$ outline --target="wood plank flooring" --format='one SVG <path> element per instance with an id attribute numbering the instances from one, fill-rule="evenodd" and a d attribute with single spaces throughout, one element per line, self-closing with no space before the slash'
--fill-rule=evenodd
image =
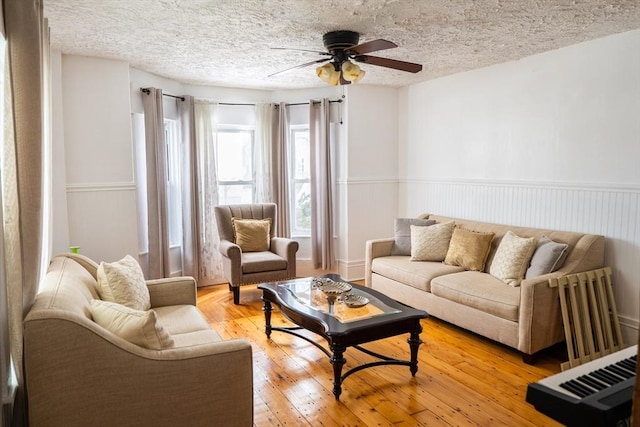
<path id="1" fill-rule="evenodd" d="M 255 286 L 243 286 L 241 292 L 241 305 L 234 305 L 227 284 L 198 288 L 198 306 L 212 327 L 225 338 L 245 338 L 251 342 L 253 351 L 254 397 L 254 426 L 529 426 L 560 426 L 525 402 L 526 385 L 560 371 L 560 363 L 566 360 L 562 345 L 543 352 L 535 366 L 525 364 L 517 351 L 433 318 L 423 320 L 422 344 L 419 351 L 419 370 L 414 378 L 406 366 L 381 366 L 357 372 L 345 380 L 340 401 L 336 401 L 332 393 L 332 368 L 326 355 L 306 341 L 280 332 L 273 332 L 270 340 L 265 337 L 261 293 Z M 371 350 L 400 359 L 408 359 L 407 335 L 387 339 L 364 345 Z M 342 372 L 373 358 L 353 349 L 348 349 L 345 355 L 347 362 Z M 275 308 L 272 319 L 274 325 L 289 324 Z M 325 340 L 315 335 L 322 344 Z"/>

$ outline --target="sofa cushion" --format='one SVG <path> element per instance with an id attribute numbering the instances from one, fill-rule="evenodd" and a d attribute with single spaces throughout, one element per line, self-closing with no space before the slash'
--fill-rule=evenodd
<path id="1" fill-rule="evenodd" d="M 464 271 L 462 267 L 446 265 L 440 262 L 412 262 L 409 257 L 403 256 L 387 256 L 373 259 L 371 268 L 373 272 L 380 275 L 424 291 L 430 292 L 430 282 L 436 277 L 441 275 Z"/>
<path id="2" fill-rule="evenodd" d="M 271 218 L 261 219 L 241 219 L 233 217 L 232 221 L 235 243 L 240 247 L 243 252 L 257 252 L 269 250 L 270 245 Z"/>
<path id="3" fill-rule="evenodd" d="M 423 227 L 412 225 L 410 226 L 411 234 L 411 260 L 416 261 L 442 261 L 445 259 L 455 224 L 453 221 L 444 223 L 437 224 L 427 227 Z"/>
<path id="4" fill-rule="evenodd" d="M 126 306 L 112 302 L 99 300 L 92 300 L 91 305 L 91 313 L 93 318 L 96 323 L 118 336 L 134 344 L 151 349 L 158 350 L 172 347 L 174 342 L 169 333 L 158 320 L 154 310 L 144 311 L 136 310 Z"/>
<path id="5" fill-rule="evenodd" d="M 553 241 L 546 236 L 541 236 L 537 244 L 537 247 L 531 259 L 529 268 L 527 270 L 525 276 L 527 278 L 535 277 L 556 271 L 561 268 L 565 261 L 568 253 L 568 244 L 564 243 L 558 243 Z"/>
<path id="6" fill-rule="evenodd" d="M 207 330 L 211 329 L 207 322 L 203 317 L 195 306 L 189 305 L 176 305 L 172 306 L 153 307 L 159 320 L 165 327 L 172 336 L 199 330 Z"/>
<path id="7" fill-rule="evenodd" d="M 500 243 L 490 266 L 489 273 L 511 286 L 519 286 L 521 281 L 524 277 L 525 273 L 536 247 L 536 240 L 534 237 L 526 238 L 520 237 L 508 230 Z"/>
<path id="8" fill-rule="evenodd" d="M 520 288 L 510 286 L 495 277 L 485 273 L 472 271 L 465 271 L 436 277 L 431 282 L 431 292 L 435 295 L 463 305 L 469 306 L 504 319 L 517 322 L 519 318 Z"/>
<path id="9" fill-rule="evenodd" d="M 118 303 L 136 310 L 148 310 L 150 307 L 150 298 L 149 293 L 142 270 L 138 262 L 130 255 L 126 255 L 123 259 L 111 263 L 101 262 L 98 267 L 97 272 L 97 280 L 99 287 L 102 300 Z"/>
<path id="10" fill-rule="evenodd" d="M 461 266 L 467 270 L 478 271 L 483 271 L 489 252 L 494 233 L 490 232 L 477 232 L 459 227 L 455 227 L 445 259 L 445 264 Z"/>
<path id="11" fill-rule="evenodd" d="M 268 251 L 263 252 L 250 252 L 242 254 L 242 269 L 243 273 L 252 273 L 270 271 L 285 270 L 287 267 L 287 261 L 275 253 Z"/>
<path id="12" fill-rule="evenodd" d="M 396 218 L 394 221 L 395 232 L 394 243 L 391 250 L 391 255 L 403 255 L 407 256 L 411 255 L 411 232 L 410 225 L 421 226 L 427 226 L 434 225 L 437 221 L 417 218 Z"/>

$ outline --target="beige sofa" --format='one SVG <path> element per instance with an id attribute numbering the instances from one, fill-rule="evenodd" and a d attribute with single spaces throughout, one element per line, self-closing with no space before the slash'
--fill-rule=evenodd
<path id="1" fill-rule="evenodd" d="M 534 363 L 534 353 L 564 340 L 557 288 L 548 287 L 548 278 L 599 268 L 604 265 L 604 236 L 578 233 L 509 226 L 427 214 L 419 217 L 425 219 L 432 219 L 439 223 L 454 221 L 456 225 L 469 230 L 495 233 L 491 246 L 484 271 L 466 271 L 460 267 L 437 262 L 410 261 L 410 256 L 391 256 L 394 238 L 371 240 L 366 243 L 366 267 L 365 284 L 403 303 L 426 311 L 431 315 L 519 350 L 527 363 Z M 520 286 L 511 286 L 488 273 L 493 257 L 502 238 L 508 230 L 521 237 L 534 237 L 538 239 L 543 235 L 556 242 L 569 244 L 567 257 L 560 269 L 551 273 L 522 280 Z"/>
<path id="2" fill-rule="evenodd" d="M 205 426 L 218 425 L 251 426 L 253 421 L 252 350 L 247 340 L 223 340 L 207 323 L 196 307 L 196 284 L 192 278 L 185 277 L 147 281 L 152 308 L 174 341 L 174 347 L 160 350 L 144 348 L 125 340 L 94 323 L 90 313 L 91 300 L 99 298 L 96 274 L 98 265 L 88 258 L 75 254 L 65 254 L 53 258 L 37 297 L 24 322 L 24 351 L 30 426 L 45 426 Z"/>

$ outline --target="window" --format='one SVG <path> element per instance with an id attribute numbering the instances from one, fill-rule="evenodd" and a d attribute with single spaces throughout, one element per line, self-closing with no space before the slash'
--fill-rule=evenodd
<path id="1" fill-rule="evenodd" d="M 290 128 L 290 150 L 291 156 L 290 175 L 290 186 L 291 230 L 292 236 L 310 236 L 311 232 L 311 194 L 310 171 L 310 149 L 309 130 L 308 125 L 292 125 Z"/>
<path id="2" fill-rule="evenodd" d="M 220 125 L 218 128 L 216 142 L 216 161 L 219 196 L 219 204 L 228 204 L 251 203 L 254 201 L 255 187 L 253 162 L 254 144 L 254 129 Z"/>
<path id="3" fill-rule="evenodd" d="M 181 157 L 179 130 L 179 124 L 178 120 L 164 119 L 166 155 L 167 183 L 168 226 L 169 228 L 169 240 L 170 246 L 182 246 L 182 212 L 181 175 L 180 171 Z"/>

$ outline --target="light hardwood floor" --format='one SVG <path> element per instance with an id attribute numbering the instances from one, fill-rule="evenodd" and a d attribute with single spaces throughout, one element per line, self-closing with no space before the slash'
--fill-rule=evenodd
<path id="1" fill-rule="evenodd" d="M 198 306 L 212 327 L 225 338 L 243 337 L 251 342 L 253 350 L 254 390 L 254 426 L 546 426 L 560 425 L 533 409 L 525 400 L 527 385 L 560 371 L 559 364 L 566 359 L 561 346 L 543 352 L 535 366 L 523 364 L 519 352 L 433 318 L 423 320 L 422 344 L 419 351 L 419 371 L 413 378 L 406 366 L 380 366 L 357 372 L 345 380 L 340 401 L 335 400 L 332 393 L 332 368 L 325 354 L 306 341 L 280 332 L 273 332 L 270 340 L 265 337 L 261 293 L 255 286 L 244 286 L 241 291 L 241 305 L 234 305 L 227 285 L 198 288 Z M 364 345 L 374 351 L 402 359 L 408 358 L 407 336 L 399 336 Z M 348 349 L 345 355 L 347 362 L 344 371 L 373 358 L 352 349 Z M 272 319 L 274 325 L 289 323 L 276 310 Z"/>

